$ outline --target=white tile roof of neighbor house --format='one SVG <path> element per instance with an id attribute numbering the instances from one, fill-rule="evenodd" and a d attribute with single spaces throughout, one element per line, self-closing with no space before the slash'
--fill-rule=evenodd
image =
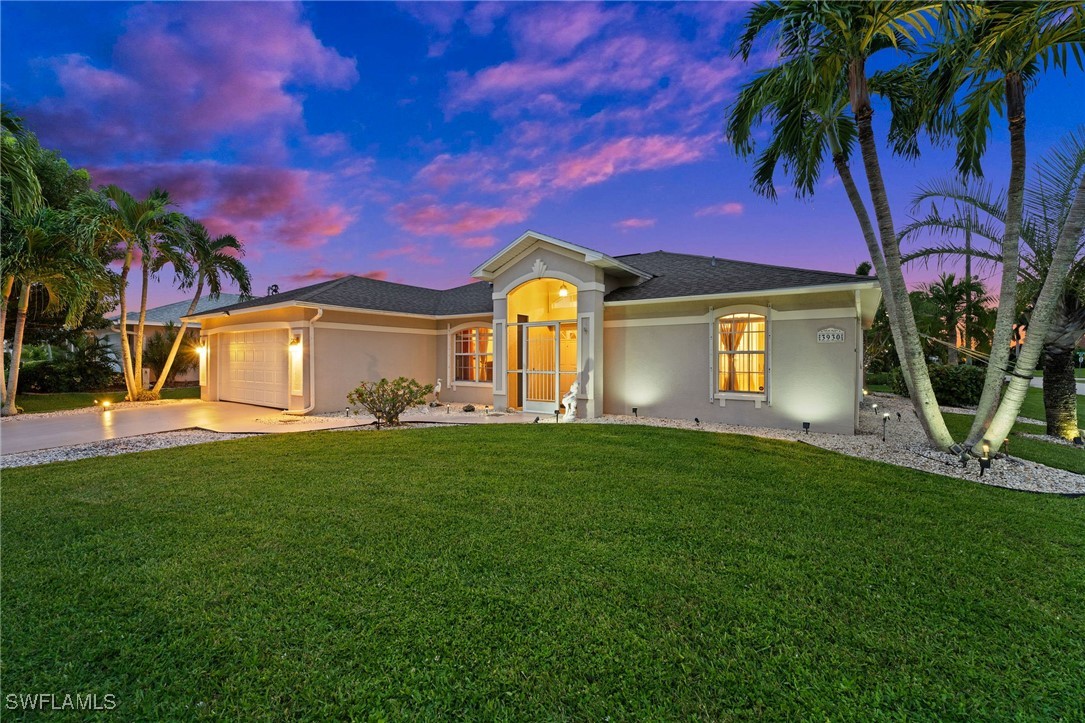
<path id="1" fill-rule="evenodd" d="M 191 300 L 183 301 L 148 309 L 146 315 L 146 324 L 157 325 L 165 325 L 170 322 L 180 325 L 180 317 L 187 314 L 191 305 Z M 240 295 L 223 293 L 218 298 L 212 299 L 206 296 L 202 297 L 196 307 L 195 314 L 237 304 L 243 300 Z M 134 311 L 129 311 L 127 316 L 129 326 L 138 323 L 139 314 L 138 309 Z M 109 322 L 116 324 L 120 318 L 119 313 L 106 317 Z"/>

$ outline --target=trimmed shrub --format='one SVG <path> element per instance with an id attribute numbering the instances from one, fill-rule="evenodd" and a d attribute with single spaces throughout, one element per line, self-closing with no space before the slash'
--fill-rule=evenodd
<path id="1" fill-rule="evenodd" d="M 383 378 L 378 382 L 361 382 L 359 386 L 347 395 L 348 402 L 374 416 L 378 426 L 383 425 L 395 426 L 399 424 L 399 417 L 408 408 L 424 404 L 427 396 L 433 392 L 434 385 L 423 385 L 416 380 L 402 377 L 391 380 Z"/>
<path id="2" fill-rule="evenodd" d="M 978 404 L 983 388 L 986 372 L 985 368 L 972 365 L 946 365 L 935 364 L 927 366 L 935 394 L 940 405 L 962 407 L 969 407 Z M 896 368 L 891 374 L 890 382 L 894 392 L 903 396 L 909 396 L 901 368 Z"/>
<path id="3" fill-rule="evenodd" d="M 107 341 L 89 335 L 73 338 L 70 350 L 60 345 L 53 345 L 50 350 L 44 345 L 26 345 L 23 349 L 20 373 L 19 391 L 42 393 L 100 391 L 114 384 L 118 376 L 114 366 L 117 362 L 115 354 Z"/>

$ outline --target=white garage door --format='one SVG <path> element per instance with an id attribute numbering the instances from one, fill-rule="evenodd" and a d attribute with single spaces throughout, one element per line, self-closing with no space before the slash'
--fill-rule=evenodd
<path id="1" fill-rule="evenodd" d="M 239 332 L 224 334 L 224 350 L 222 357 L 219 399 L 224 400 L 285 409 L 289 406 L 288 389 L 288 333 L 286 329 L 263 331 Z"/>

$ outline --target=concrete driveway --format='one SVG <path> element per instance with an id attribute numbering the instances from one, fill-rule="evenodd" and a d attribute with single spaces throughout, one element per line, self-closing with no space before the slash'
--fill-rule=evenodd
<path id="1" fill-rule="evenodd" d="M 288 417 L 274 409 L 227 402 L 208 402 L 197 400 L 177 401 L 103 411 L 97 408 L 66 414 L 27 415 L 6 419 L 0 424 L 0 453 L 9 454 L 96 442 L 125 437 L 195 428 L 224 433 L 282 433 L 351 427 L 371 422 L 371 417 L 337 418 Z"/>

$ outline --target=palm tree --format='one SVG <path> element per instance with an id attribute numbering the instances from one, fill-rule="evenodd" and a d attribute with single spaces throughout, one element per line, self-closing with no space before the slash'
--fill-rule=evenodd
<path id="1" fill-rule="evenodd" d="M 772 176 L 778 162 L 791 171 L 800 194 L 811 194 L 827 148 L 848 194 L 876 269 L 911 399 L 927 437 L 936 446 L 946 450 L 954 445 L 937 405 L 901 267 L 900 250 L 881 169 L 872 124 L 871 91 L 886 92 L 867 76 L 866 63 L 871 54 L 888 49 L 909 49 L 917 36 L 933 34 L 931 20 L 937 6 L 911 2 L 851 3 L 818 3 L 775 0 L 754 6 L 749 12 L 737 52 L 748 61 L 756 42 L 773 29 L 782 70 L 766 72 L 745 86 L 728 112 L 727 134 L 739 155 L 753 153 L 752 135 L 755 125 L 764 120 L 774 121 L 771 140 L 759 159 L 753 187 L 771 197 Z M 858 141 L 877 227 L 877 234 L 847 165 L 854 140 Z M 900 142 L 897 149 L 910 152 L 909 143 Z"/>
<path id="2" fill-rule="evenodd" d="M 195 313 L 205 287 L 210 298 L 217 299 L 221 295 L 224 281 L 229 280 L 236 284 L 242 296 L 251 296 L 251 278 L 249 272 L 239 257 L 244 254 L 241 242 L 233 235 L 223 235 L 212 238 L 204 225 L 196 221 L 189 220 L 187 224 L 187 234 L 189 241 L 188 251 L 190 258 L 190 267 L 195 272 L 182 281 L 182 287 L 191 286 L 193 275 L 195 279 L 195 293 L 186 316 Z M 159 394 L 184 339 L 189 322 L 182 318 L 182 323 L 154 387 L 152 393 Z"/>
<path id="3" fill-rule="evenodd" d="M 941 241 L 908 253 L 906 261 L 936 258 L 940 261 L 971 256 L 986 264 L 1004 263 L 1002 248 L 1005 236 L 1007 209 L 1004 193 L 996 193 L 988 183 L 947 178 L 921 187 L 914 200 L 916 208 L 931 203 L 929 214 L 910 223 L 901 233 L 902 240 L 932 237 Z M 1048 152 L 1034 168 L 1034 181 L 1026 186 L 1023 196 L 1023 217 L 1019 226 L 1020 264 L 1018 275 L 1017 306 L 1011 318 L 1015 320 L 1034 306 L 1050 269 L 1060 230 L 1065 222 L 1077 181 L 1085 171 L 1085 127 L 1079 127 Z M 1073 366 L 1074 345 L 1085 333 L 1085 257 L 1080 239 L 1067 281 L 1045 340 L 1043 356 L 1045 410 L 1048 434 L 1072 439 L 1078 435 L 1076 390 Z M 961 238 L 980 240 L 980 248 L 962 246 Z M 951 211 L 943 216 L 941 206 Z"/>
<path id="4" fill-rule="evenodd" d="M 119 279 L 120 330 L 122 365 L 129 401 L 140 401 L 155 397 L 144 392 L 142 385 L 142 353 L 148 289 L 151 275 L 165 263 L 162 259 L 177 259 L 179 254 L 171 248 L 177 244 L 184 217 L 167 209 L 171 204 L 167 193 L 159 189 L 153 190 L 145 200 L 138 201 L 127 192 L 114 184 L 102 189 L 100 202 L 84 211 L 87 216 L 97 218 L 102 231 L 104 241 L 115 248 L 122 263 Z M 128 338 L 128 278 L 138 252 L 142 281 L 139 314 L 133 347 Z"/>
<path id="5" fill-rule="evenodd" d="M 1000 0 L 996 2 L 946 3 L 942 13 L 944 35 L 942 43 L 924 60 L 929 70 L 929 97 L 936 101 L 927 107 L 937 113 L 949 110 L 956 117 L 957 169 L 960 174 L 979 174 L 993 109 L 1007 118 L 1010 142 L 1010 170 L 1001 247 L 1002 273 L 991 357 L 981 399 L 966 444 L 977 446 L 999 403 L 999 394 L 1008 364 L 1017 305 L 1016 298 L 1020 262 L 1018 244 L 1021 234 L 1026 168 L 1026 95 L 1043 68 L 1067 69 L 1069 49 L 1080 68 L 1085 38 L 1085 7 L 1078 1 Z"/>
<path id="6" fill-rule="evenodd" d="M 923 285 L 918 289 L 927 305 L 927 311 L 930 315 L 934 333 L 928 335 L 938 338 L 947 348 L 946 361 L 953 366 L 960 362 L 960 349 L 964 349 L 966 354 L 971 352 L 971 338 L 962 346 L 965 327 L 982 327 L 982 313 L 978 311 L 985 308 L 991 301 L 978 279 L 974 278 L 957 281 L 955 274 L 942 273 L 935 281 Z"/>
<path id="7" fill-rule="evenodd" d="M 107 290 L 111 285 L 108 273 L 95 251 L 93 243 L 96 229 L 83 224 L 70 212 L 41 207 L 35 214 L 15 218 L 7 238 L 9 242 L 0 265 L 0 274 L 13 279 L 19 290 L 11 360 L 2 415 L 17 414 L 16 399 L 24 333 L 31 291 L 34 286 L 41 285 L 47 294 L 49 309 L 66 308 L 65 326 L 78 323 L 94 293 Z"/>

